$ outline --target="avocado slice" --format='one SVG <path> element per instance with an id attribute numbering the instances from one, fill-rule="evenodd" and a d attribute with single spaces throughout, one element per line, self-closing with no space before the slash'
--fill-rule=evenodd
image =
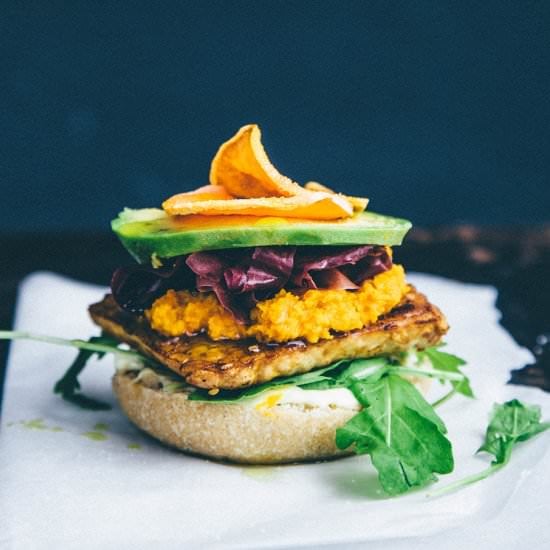
<path id="1" fill-rule="evenodd" d="M 140 263 L 178 256 L 198 251 L 258 246 L 293 245 L 346 245 L 369 244 L 394 246 L 400 244 L 412 224 L 407 220 L 386 216 L 367 211 L 346 219 L 331 221 L 305 220 L 273 217 L 233 216 L 168 216 L 163 210 L 150 208 L 146 209 L 125 209 L 111 224 L 112 228 L 131 255 Z"/>

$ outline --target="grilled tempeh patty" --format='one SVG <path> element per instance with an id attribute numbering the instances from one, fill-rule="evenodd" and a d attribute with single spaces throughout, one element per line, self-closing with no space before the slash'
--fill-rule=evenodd
<path id="1" fill-rule="evenodd" d="M 438 308 L 430 303 L 423 294 L 411 289 L 398 306 L 369 326 L 343 334 L 336 334 L 333 339 L 323 340 L 315 344 L 307 344 L 300 341 L 277 345 L 260 343 L 252 339 L 237 341 L 214 341 L 203 335 L 187 336 L 171 338 L 163 337 L 151 329 L 145 317 L 133 315 L 122 310 L 115 302 L 111 295 L 107 295 L 101 302 L 91 305 L 89 309 L 92 318 L 103 330 L 181 375 L 187 383 L 204 389 L 237 389 L 269 381 L 277 377 L 303 373 L 332 363 L 342 359 L 352 359 L 391 354 L 413 348 L 422 349 L 437 344 L 448 329 L 447 322 Z"/>

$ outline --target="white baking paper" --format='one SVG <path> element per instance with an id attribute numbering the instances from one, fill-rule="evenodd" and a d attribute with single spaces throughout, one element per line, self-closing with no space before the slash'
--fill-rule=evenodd
<path id="1" fill-rule="evenodd" d="M 112 412 L 82 411 L 52 393 L 53 382 L 61 376 L 75 354 L 73 350 L 34 342 L 20 341 L 12 343 L 4 397 L 0 454 L 0 547 L 21 549 L 46 548 L 110 549 L 139 548 L 294 548 L 461 549 L 482 545 L 486 548 L 550 548 L 550 489 L 549 432 L 518 446 L 508 466 L 487 480 L 440 499 L 428 499 L 426 489 L 395 498 L 386 498 L 381 492 L 368 457 L 355 457 L 323 463 L 274 467 L 246 467 L 221 464 L 186 455 L 163 446 L 138 431 L 120 412 L 111 394 L 112 357 L 89 365 L 81 378 L 85 392 L 113 404 Z M 545 419 L 550 417 L 550 396 L 537 389 L 506 385 L 510 370 L 532 361 L 529 352 L 518 347 L 498 322 L 499 314 L 494 305 L 497 294 L 493 288 L 463 284 L 425 275 L 414 275 L 409 279 L 446 313 L 452 328 L 447 338 L 449 350 L 465 358 L 477 400 L 456 397 L 438 410 L 448 426 L 455 453 L 455 473 L 440 478 L 439 486 L 485 468 L 490 458 L 473 454 L 480 445 L 492 404 L 516 397 L 542 406 Z M 68 338 L 85 338 L 98 332 L 86 315 L 87 304 L 100 299 L 105 290 L 44 272 L 29 276 L 21 286 L 16 316 L 16 328 Z"/>

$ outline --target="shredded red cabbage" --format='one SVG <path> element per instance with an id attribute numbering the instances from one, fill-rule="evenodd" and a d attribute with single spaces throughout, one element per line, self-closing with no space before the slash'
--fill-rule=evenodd
<path id="1" fill-rule="evenodd" d="M 391 260 L 385 248 L 380 246 L 367 245 L 352 247 L 320 247 L 310 248 L 296 262 L 292 279 L 296 287 L 315 288 L 338 288 L 353 287 L 357 288 L 363 281 L 389 269 L 392 264 Z"/>
<path id="2" fill-rule="evenodd" d="M 112 293 L 119 306 L 128 311 L 135 313 L 139 313 L 150 307 L 155 300 L 171 289 L 192 288 L 195 283 L 195 275 L 185 268 L 184 257 L 178 257 L 170 267 L 155 269 L 151 267 L 137 264 L 129 267 L 119 267 L 113 274 L 110 285 Z"/>
<path id="3" fill-rule="evenodd" d="M 199 252 L 177 258 L 172 265 L 166 268 L 156 269 L 137 265 L 130 268 L 120 268 L 114 273 L 111 285 L 113 295 L 120 306 L 133 312 L 140 312 L 150 307 L 155 300 L 169 289 L 180 290 L 184 289 L 215 293 L 219 301 L 240 322 L 247 323 L 249 312 L 256 302 L 273 296 L 281 289 L 298 292 L 310 289 L 358 289 L 362 282 L 391 268 L 392 260 L 385 247 L 374 245 L 348 247 L 334 246 L 313 247 L 309 246 L 295 247 L 288 246 L 247 248 L 217 251 Z"/>

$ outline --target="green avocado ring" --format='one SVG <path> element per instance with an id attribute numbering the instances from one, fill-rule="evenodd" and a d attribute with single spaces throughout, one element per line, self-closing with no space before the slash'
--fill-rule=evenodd
<path id="1" fill-rule="evenodd" d="M 158 259 L 174 257 L 199 251 L 261 246 L 296 245 L 353 245 L 368 244 L 394 246 L 400 244 L 411 225 L 410 221 L 369 212 L 363 212 L 352 217 L 340 220 L 323 221 L 268 217 L 239 216 L 235 215 L 210 217 L 201 215 L 181 216 L 169 216 L 161 209 L 125 209 L 111 223 L 112 228 L 130 254 L 140 263 L 155 263 Z"/>

